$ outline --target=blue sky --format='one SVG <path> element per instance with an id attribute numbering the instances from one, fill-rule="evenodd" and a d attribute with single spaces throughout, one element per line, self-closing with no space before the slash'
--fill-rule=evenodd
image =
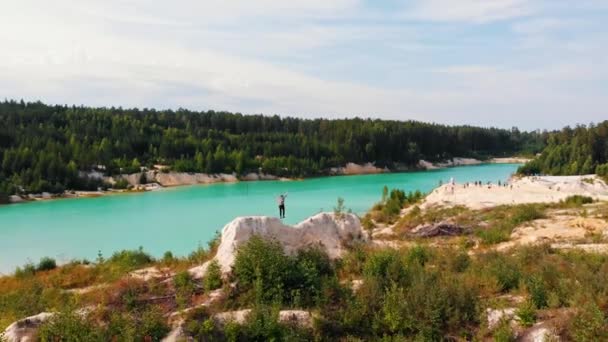
<path id="1" fill-rule="evenodd" d="M 2 4 L 0 32 L 0 97 L 99 106 L 211 109 L 305 117 L 350 117 L 355 116 L 506 127 L 518 126 L 523 129 L 553 128 L 607 119 L 608 95 L 608 0 L 411 0 L 407 1 L 319 0 L 262 0 L 92 1 L 58 0 L 50 2 L 22 0 Z"/>

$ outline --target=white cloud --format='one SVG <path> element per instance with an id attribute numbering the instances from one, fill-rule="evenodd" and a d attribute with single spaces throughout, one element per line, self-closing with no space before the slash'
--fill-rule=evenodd
<path id="1" fill-rule="evenodd" d="M 534 12 L 535 7 L 531 1 L 525 0 L 424 0 L 416 0 L 415 4 L 408 10 L 406 16 L 413 19 L 443 22 L 463 22 L 482 23 L 512 18 L 528 15 Z"/>
<path id="2" fill-rule="evenodd" d="M 528 128 L 558 126 L 572 120 L 568 112 L 578 114 L 575 118 L 587 122 L 589 117 L 599 117 L 608 100 L 598 92 L 569 89 L 570 82 L 606 81 L 608 66 L 585 56 L 603 56 L 605 34 L 578 40 L 576 47 L 564 47 L 547 40 L 542 47 L 550 55 L 538 57 L 543 63 L 508 63 L 511 56 L 482 62 L 455 60 L 454 52 L 467 52 L 466 59 L 474 60 L 474 46 L 461 47 L 461 42 L 426 41 L 417 30 L 401 25 L 386 26 L 375 18 L 369 22 L 342 21 L 346 18 L 363 16 L 359 2 L 353 0 L 327 1 L 315 0 L 247 2 L 243 1 L 198 1 L 158 2 L 122 1 L 90 2 L 59 0 L 48 6 L 26 1 L 6 3 L 7 14 L 0 23 L 0 92 L 3 97 L 35 99 L 56 103 L 172 108 L 215 109 L 259 113 L 325 117 L 355 115 L 455 123 L 510 126 L 519 125 Z M 530 13 L 533 9 L 521 1 L 513 0 L 478 1 L 462 0 L 456 8 L 453 1 L 430 0 L 417 3 L 415 14 L 419 19 L 479 23 Z M 549 21 L 521 23 L 516 31 L 538 32 L 558 25 Z M 336 66 L 350 65 L 334 79 L 321 71 L 340 69 Z M 375 70 L 398 64 L 400 69 L 390 69 L 386 76 L 373 74 Z M 361 40 L 383 42 L 372 47 L 358 44 Z M 534 56 L 540 50 L 531 45 L 525 56 Z M 556 47 L 573 51 L 564 56 L 556 53 Z M 382 83 L 388 76 L 396 80 L 391 84 Z M 345 51 L 335 47 L 352 43 Z M 372 73 L 373 83 L 364 77 Z M 297 69 L 298 62 L 307 64 Z"/>
<path id="3" fill-rule="evenodd" d="M 150 1 L 145 0 L 85 2 L 76 0 L 60 0 L 67 7 L 109 20 L 148 24 L 189 25 L 196 23 L 216 24 L 237 23 L 243 19 L 258 18 L 273 18 L 273 20 L 289 20 L 295 18 L 311 17 L 318 18 L 330 18 L 343 15 L 352 11 L 359 5 L 359 0 L 292 0 L 288 1 L 280 0 L 203 0 Z"/>
<path id="4" fill-rule="evenodd" d="M 583 27 L 585 26 L 585 22 L 577 19 L 542 17 L 544 18 L 535 18 L 528 20 L 517 22 L 512 25 L 513 32 L 524 35 L 536 35 L 547 34 L 568 29 L 573 29 Z"/>

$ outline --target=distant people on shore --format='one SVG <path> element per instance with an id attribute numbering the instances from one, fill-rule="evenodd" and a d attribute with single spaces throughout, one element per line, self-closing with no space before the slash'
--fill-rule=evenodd
<path id="1" fill-rule="evenodd" d="M 475 186 L 476 187 L 487 187 L 487 189 L 499 188 L 503 188 L 513 190 L 513 184 L 507 181 L 498 180 L 496 184 L 490 181 L 485 182 L 480 180 L 476 181 L 462 183 L 460 186 L 464 189 Z M 454 194 L 456 186 L 455 180 L 452 176 L 445 187 L 443 187 L 443 191 L 446 193 Z M 439 182 L 440 188 L 443 184 L 443 181 L 440 180 Z"/>

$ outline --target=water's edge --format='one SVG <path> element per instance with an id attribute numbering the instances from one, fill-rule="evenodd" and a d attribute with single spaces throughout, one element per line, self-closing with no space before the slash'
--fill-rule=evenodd
<path id="1" fill-rule="evenodd" d="M 64 199 L 60 201 L 34 201 L 24 205 L 10 205 L 0 207 L 0 272 L 12 272 L 15 267 L 28 261 L 37 262 L 42 256 L 50 256 L 61 262 L 85 258 L 94 261 L 99 250 L 106 257 L 119 250 L 126 249 L 135 249 L 141 246 L 154 256 L 159 257 L 168 250 L 179 256 L 186 255 L 196 249 L 199 244 L 204 246 L 226 224 L 238 216 L 278 216 L 276 197 L 282 193 L 288 192 L 286 205 L 287 213 L 286 224 L 294 224 L 321 211 L 332 211 L 338 197 L 344 198 L 346 207 L 359 214 L 363 214 L 380 199 L 383 186 L 411 191 L 419 190 L 427 193 L 437 186 L 440 180 L 446 182 L 453 176 L 457 182 L 506 180 L 517 168 L 518 164 L 486 164 L 428 171 L 405 172 L 335 177 L 320 177 L 288 182 L 277 181 L 222 183 L 164 188 L 160 191 L 155 191 L 88 198 Z"/>
<path id="2" fill-rule="evenodd" d="M 409 169 L 398 169 L 379 172 L 340 173 L 298 178 L 279 177 L 272 175 L 264 175 L 271 178 L 263 179 L 253 179 L 247 176 L 240 178 L 234 176 L 234 180 L 226 178 L 224 174 L 201 174 L 195 173 L 189 174 L 195 177 L 201 175 L 210 178 L 217 178 L 211 182 L 190 183 L 166 185 L 160 185 L 156 183 L 149 183 L 157 185 L 152 187 L 146 187 L 147 184 L 140 184 L 140 187 L 133 190 L 118 190 L 114 189 L 103 191 L 77 191 L 67 190 L 62 193 L 42 194 L 32 194 L 30 198 L 23 198 L 22 200 L 6 203 L 0 203 L 0 207 L 8 205 L 23 204 L 33 203 L 39 201 L 45 201 L 82 198 L 92 198 L 113 195 L 138 194 L 153 191 L 162 191 L 167 189 L 194 186 L 205 186 L 219 184 L 249 182 L 259 182 L 280 181 L 284 182 L 299 181 L 331 177 L 339 177 L 356 176 L 380 174 L 395 174 L 425 172 L 440 170 L 459 167 L 500 164 L 519 164 L 520 158 L 512 157 L 514 158 L 492 158 L 487 161 L 472 159 L 468 162 L 460 163 L 429 163 L 421 160 L 419 165 L 425 165 L 424 167 L 420 167 Z M 140 173 L 122 176 L 126 177 L 137 176 L 139 177 Z M 368 163 L 363 165 L 356 165 L 365 167 L 372 164 Z"/>

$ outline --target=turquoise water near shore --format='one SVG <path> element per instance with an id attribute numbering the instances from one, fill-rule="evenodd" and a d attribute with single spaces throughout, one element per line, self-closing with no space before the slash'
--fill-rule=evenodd
<path id="1" fill-rule="evenodd" d="M 121 194 L 92 198 L 64 199 L 12 205 L 0 206 L 0 273 L 12 272 L 15 267 L 30 261 L 37 262 L 42 256 L 52 256 L 62 263 L 75 258 L 95 259 L 99 250 L 105 257 L 120 249 L 134 249 L 140 246 L 158 258 L 168 249 L 176 255 L 186 255 L 200 244 L 204 245 L 227 223 L 237 216 L 256 215 L 279 216 L 275 197 L 284 192 L 289 193 L 286 203 L 286 223 L 294 224 L 317 212 L 333 210 L 338 197 L 345 198 L 345 206 L 357 213 L 365 213 L 380 197 L 383 186 L 411 191 L 419 190 L 425 192 L 432 190 L 441 180 L 445 183 L 453 176 L 457 182 L 506 180 L 516 169 L 519 164 L 487 164 L 417 172 L 316 178 L 297 181 L 268 181 L 176 187 L 152 192 Z"/>

